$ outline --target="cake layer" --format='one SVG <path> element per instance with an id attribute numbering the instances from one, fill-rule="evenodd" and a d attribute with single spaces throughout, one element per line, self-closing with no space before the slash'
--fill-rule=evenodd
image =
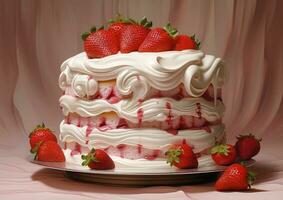
<path id="1" fill-rule="evenodd" d="M 175 136 L 163 130 L 151 128 L 125 129 L 115 129 L 104 131 L 94 128 L 89 131 L 88 126 L 81 127 L 71 124 L 66 124 L 63 120 L 60 125 L 60 137 L 61 141 L 66 142 L 75 142 L 82 146 L 90 148 L 100 148 L 105 149 L 111 146 L 117 147 L 122 144 L 125 145 L 129 145 L 137 147 L 140 145 L 147 149 L 157 149 L 162 151 L 162 152 L 166 151 L 171 144 L 186 142 L 193 147 L 195 152 L 200 152 L 205 150 L 215 145 L 216 142 L 222 141 L 225 136 L 224 129 L 224 125 L 222 124 L 211 126 L 208 128 L 212 131 L 208 132 L 204 129 L 190 130 L 179 130 Z"/>
<path id="2" fill-rule="evenodd" d="M 173 121 L 175 117 L 185 116 L 189 116 L 202 117 L 209 122 L 213 122 L 221 120 L 224 110 L 224 106 L 222 102 L 218 100 L 215 104 L 202 98 L 184 98 L 181 100 L 177 101 L 171 98 L 165 98 L 151 99 L 141 102 L 136 101 L 136 102 L 131 99 L 124 99 L 118 102 L 119 103 L 112 104 L 107 101 L 103 99 L 88 101 L 67 95 L 63 95 L 60 99 L 60 105 L 62 108 L 64 115 L 66 116 L 70 113 L 76 113 L 83 117 L 90 117 L 97 116 L 103 113 L 108 112 L 115 112 L 118 116 L 134 123 L 138 123 L 141 121 L 166 121 L 169 114 Z"/>
<path id="3" fill-rule="evenodd" d="M 161 91 L 169 91 L 183 84 L 187 94 L 192 97 L 201 97 L 212 83 L 216 102 L 217 97 L 217 88 L 221 88 L 225 76 L 223 63 L 220 58 L 216 58 L 210 55 L 205 55 L 203 52 L 194 50 L 185 50 L 183 51 L 172 51 L 152 53 L 146 53 L 134 52 L 126 54 L 117 54 L 98 59 L 88 59 L 85 53 L 81 53 L 65 61 L 61 67 L 61 74 L 59 80 L 59 84 L 62 90 L 66 90 L 67 87 L 71 87 L 76 95 L 81 98 L 93 95 L 97 93 L 99 81 L 116 80 L 116 88 L 120 95 L 132 95 L 133 101 L 144 100 L 151 87 Z"/>

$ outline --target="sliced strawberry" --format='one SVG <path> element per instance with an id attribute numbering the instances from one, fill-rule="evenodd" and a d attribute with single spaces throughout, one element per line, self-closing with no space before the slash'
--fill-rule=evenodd
<path id="1" fill-rule="evenodd" d="M 100 98 L 105 99 L 107 99 L 111 96 L 113 88 L 112 86 L 104 86 L 106 87 L 101 87 L 99 90 Z"/>
<path id="2" fill-rule="evenodd" d="M 254 135 L 250 134 L 248 135 L 241 135 L 237 137 L 238 140 L 235 145 L 236 150 L 241 160 L 248 160 L 250 159 L 259 153 L 260 149 L 260 143 L 261 139 L 256 139 Z"/>
<path id="3" fill-rule="evenodd" d="M 36 151 L 35 147 L 36 148 L 38 148 L 38 144 L 42 142 L 51 140 L 52 141 L 57 142 L 57 138 L 56 137 L 50 129 L 46 127 L 44 123 L 40 124 L 42 125 L 37 125 L 35 129 L 30 133 L 29 138 L 30 145 L 31 149 L 31 151 Z"/>
<path id="4" fill-rule="evenodd" d="M 178 168 L 182 169 L 197 168 L 198 166 L 198 162 L 197 158 L 192 149 L 188 144 L 184 143 L 185 144 L 176 144 L 171 147 L 165 154 L 167 158 L 167 164 L 168 162 L 171 166 L 173 165 Z"/>
<path id="5" fill-rule="evenodd" d="M 94 148 L 86 155 L 82 155 L 81 157 L 83 161 L 82 164 L 82 166 L 87 166 L 91 169 L 104 170 L 111 169 L 115 168 L 115 165 L 113 161 L 107 153 L 103 150 L 99 149 L 94 149 Z"/>
<path id="6" fill-rule="evenodd" d="M 147 21 L 147 19 L 145 18 L 143 18 L 140 23 L 136 23 L 125 26 L 121 31 L 120 40 L 120 51 L 123 53 L 128 53 L 133 51 L 137 51 L 141 43 L 143 42 L 150 30 L 149 28 L 152 26 L 152 22 Z"/>
<path id="7" fill-rule="evenodd" d="M 233 145 L 227 144 L 221 144 L 214 146 L 211 150 L 211 154 L 212 158 L 218 166 L 219 165 L 228 165 L 232 164 L 235 160 L 237 155 L 236 151 Z"/>
<path id="8" fill-rule="evenodd" d="M 177 34 L 177 30 L 173 28 L 172 28 L 170 24 L 167 24 L 166 27 L 162 28 L 156 28 L 151 30 L 140 46 L 138 50 L 140 52 L 156 52 L 167 51 L 172 50 L 174 45 L 174 41 L 173 37 Z"/>
<path id="9" fill-rule="evenodd" d="M 94 26 L 91 30 L 91 34 L 87 32 L 82 34 L 82 38 L 84 41 L 84 49 L 86 53 L 89 58 L 99 58 L 115 54 L 119 51 L 119 41 L 114 31 L 110 30 L 105 30 L 101 28 L 97 32 L 95 27 Z"/>
<path id="10" fill-rule="evenodd" d="M 182 50 L 191 49 L 199 49 L 200 47 L 200 42 L 196 39 L 195 35 L 194 35 L 190 37 L 186 35 L 178 35 L 177 37 L 176 35 L 175 41 L 175 45 L 174 50 L 178 50 L 178 51 Z"/>
<path id="11" fill-rule="evenodd" d="M 238 191 L 247 190 L 253 183 L 255 179 L 255 174 L 251 172 L 247 172 L 249 171 L 243 165 L 235 163 L 228 167 L 220 177 L 217 181 L 215 185 L 216 190 L 221 191 Z"/>
<path id="12" fill-rule="evenodd" d="M 63 152 L 60 146 L 54 141 L 45 141 L 40 144 L 36 152 L 33 153 L 36 153 L 35 159 L 39 161 L 52 162 L 63 162 L 65 161 L 65 157 Z"/>

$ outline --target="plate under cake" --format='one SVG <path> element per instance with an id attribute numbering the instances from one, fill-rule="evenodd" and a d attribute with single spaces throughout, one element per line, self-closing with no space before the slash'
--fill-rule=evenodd
<path id="1" fill-rule="evenodd" d="M 60 104 L 65 118 L 60 125 L 60 139 L 64 144 L 64 151 L 67 161 L 81 165 L 81 154 L 87 153 L 91 148 L 104 149 L 113 159 L 117 167 L 161 169 L 170 171 L 170 167 L 166 162 L 164 154 L 172 144 L 183 143 L 188 143 L 197 155 L 200 167 L 214 165 L 209 155 L 209 151 L 214 145 L 225 141 L 225 129 L 222 121 L 224 106 L 221 97 L 221 88 L 224 82 L 225 70 L 222 60 L 197 50 L 185 50 L 181 51 L 169 51 L 154 53 L 145 53 L 135 52 L 124 54 L 120 53 L 97 59 L 89 59 L 84 52 L 68 59 L 62 64 L 59 84 L 64 93 L 60 99 Z"/>

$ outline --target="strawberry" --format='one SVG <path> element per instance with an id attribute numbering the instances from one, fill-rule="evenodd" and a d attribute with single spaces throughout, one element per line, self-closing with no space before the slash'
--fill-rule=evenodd
<path id="1" fill-rule="evenodd" d="M 103 170 L 116 168 L 115 167 L 115 165 L 113 161 L 108 154 L 104 151 L 100 149 L 94 149 L 94 148 L 86 155 L 82 155 L 81 157 L 83 161 L 82 164 L 82 166 L 87 166 L 91 169 Z"/>
<path id="2" fill-rule="evenodd" d="M 167 24 L 166 27 L 162 28 L 157 28 L 153 29 L 149 32 L 147 36 L 140 46 L 138 50 L 140 52 L 158 52 L 172 50 L 174 45 L 174 41 L 173 37 L 177 34 L 177 30 L 173 28 L 172 28 L 170 24 Z"/>
<path id="3" fill-rule="evenodd" d="M 255 180 L 255 174 L 251 172 L 247 172 L 249 171 L 243 165 L 236 163 L 234 164 L 233 164 L 227 168 L 226 169 L 217 181 L 215 185 L 216 190 L 221 191 L 236 191 L 247 190 Z"/>
<path id="4" fill-rule="evenodd" d="M 235 160 L 237 155 L 236 151 L 233 145 L 227 144 L 219 144 L 221 145 L 214 146 L 211 150 L 211 154 L 212 158 L 218 166 L 219 165 L 228 165 L 232 164 Z"/>
<path id="5" fill-rule="evenodd" d="M 95 27 L 91 28 L 91 33 L 87 32 L 86 32 L 82 34 L 82 38 L 84 41 L 84 49 L 86 53 L 89 58 L 99 58 L 115 54 L 119 51 L 119 44 L 117 36 L 113 30 L 104 30 L 102 26 L 97 32 Z"/>
<path id="6" fill-rule="evenodd" d="M 120 51 L 123 53 L 128 53 L 133 51 L 137 51 L 139 48 L 139 47 L 146 37 L 150 31 L 150 29 L 148 29 L 152 26 L 152 22 L 148 21 L 147 22 L 147 18 L 143 18 L 140 22 L 140 23 L 135 22 L 135 23 L 126 26 L 121 30 L 120 41 Z"/>
<path id="7" fill-rule="evenodd" d="M 57 142 L 57 138 L 56 137 L 53 133 L 49 128 L 46 128 L 44 123 L 41 124 L 43 125 L 37 125 L 35 129 L 30 133 L 29 138 L 30 145 L 31 149 L 31 151 L 35 151 L 35 148 L 39 148 L 38 147 L 41 142 L 52 140 L 51 141 Z"/>
<path id="8" fill-rule="evenodd" d="M 122 17 L 119 13 L 117 17 L 115 20 L 111 19 L 110 19 L 108 23 L 110 24 L 108 28 L 109 30 L 113 30 L 119 39 L 120 42 L 120 40 L 121 30 L 126 26 L 130 24 L 136 23 L 131 19 L 123 18 Z"/>
<path id="9" fill-rule="evenodd" d="M 184 143 L 185 144 L 176 144 L 171 147 L 165 154 L 167 158 L 167 163 L 170 163 L 170 166 L 174 165 L 174 166 L 178 168 L 183 169 L 197 168 L 198 166 L 198 161 L 196 156 L 192 150 L 192 149 L 188 144 Z"/>
<path id="10" fill-rule="evenodd" d="M 42 142 L 41 143 L 38 148 L 33 152 L 36 153 L 35 158 L 35 160 L 49 162 L 63 162 L 65 161 L 65 157 L 63 152 L 59 145 L 54 141 L 49 141 L 51 140 Z"/>
<path id="11" fill-rule="evenodd" d="M 260 149 L 260 143 L 261 139 L 256 139 L 254 135 L 250 134 L 248 135 L 239 135 L 237 138 L 238 140 L 235 145 L 236 150 L 241 160 L 248 160 L 250 159 L 259 153 Z"/>
<path id="12" fill-rule="evenodd" d="M 200 47 L 200 42 L 196 39 L 195 35 L 194 35 L 190 37 L 186 35 L 179 35 L 175 37 L 175 45 L 174 50 L 179 50 L 177 51 L 188 49 L 199 49 Z"/>

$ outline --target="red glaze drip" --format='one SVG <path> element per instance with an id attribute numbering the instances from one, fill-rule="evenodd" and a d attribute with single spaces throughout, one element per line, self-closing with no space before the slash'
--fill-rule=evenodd
<path id="1" fill-rule="evenodd" d="M 119 122 L 116 128 L 118 129 L 119 128 L 128 128 L 128 126 L 127 122 L 124 118 L 120 118 L 119 121 Z"/>
<path id="2" fill-rule="evenodd" d="M 168 128 L 171 129 L 172 129 L 172 124 L 173 126 L 172 121 L 172 115 L 171 104 L 168 102 L 166 102 L 166 108 L 169 109 L 168 115 L 166 121 L 170 127 Z"/>
<path id="3" fill-rule="evenodd" d="M 88 144 L 89 140 L 89 135 L 90 135 L 92 131 L 94 126 L 93 125 L 91 121 L 91 119 L 89 116 L 88 121 L 86 132 L 86 142 L 84 143 Z"/>
<path id="4" fill-rule="evenodd" d="M 202 115 L 201 112 L 201 107 L 200 103 L 196 103 L 196 108 L 197 106 L 196 111 L 196 112 L 199 118 L 203 117 L 200 115 Z"/>
<path id="5" fill-rule="evenodd" d="M 76 143 L 75 146 L 75 148 L 71 151 L 70 155 L 73 156 L 79 154 L 81 154 L 81 148 L 80 144 Z"/>
<path id="6" fill-rule="evenodd" d="M 150 155 L 145 155 L 144 158 L 148 160 L 152 160 L 156 159 L 159 155 L 160 154 L 160 150 L 153 150 L 153 153 Z"/>
<path id="7" fill-rule="evenodd" d="M 115 147 L 120 151 L 120 157 L 123 158 L 124 158 L 124 151 L 126 147 L 126 145 L 124 144 L 120 144 Z"/>
<path id="8" fill-rule="evenodd" d="M 187 127 L 186 124 L 185 120 L 183 116 L 180 116 L 178 124 L 179 129 L 181 129 L 181 130 L 186 128 Z"/>
<path id="9" fill-rule="evenodd" d="M 137 150 L 140 155 L 142 150 L 142 145 L 140 144 L 137 145 Z"/>
<path id="10" fill-rule="evenodd" d="M 81 117 L 78 117 L 78 121 L 77 126 L 80 127 L 81 127 Z"/>
<path id="11" fill-rule="evenodd" d="M 64 142 L 64 150 L 68 149 L 67 148 L 67 142 Z"/>
<path id="12" fill-rule="evenodd" d="M 143 101 L 143 99 L 138 99 L 138 106 L 142 106 L 141 105 Z"/>
<path id="13" fill-rule="evenodd" d="M 139 110 L 138 108 L 137 115 L 138 123 L 138 127 L 142 127 L 141 126 L 143 115 L 143 110 L 141 107 Z"/>

